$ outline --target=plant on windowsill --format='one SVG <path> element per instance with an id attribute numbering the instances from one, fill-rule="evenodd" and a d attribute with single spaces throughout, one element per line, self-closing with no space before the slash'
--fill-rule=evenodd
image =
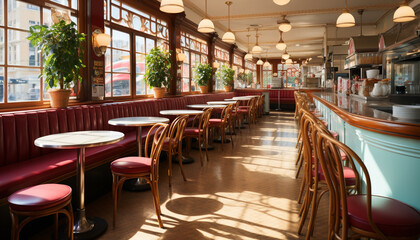
<path id="1" fill-rule="evenodd" d="M 235 71 L 231 68 L 227 66 L 222 66 L 218 73 L 217 74 L 219 79 L 221 79 L 223 85 L 226 92 L 230 92 L 232 89 L 234 85 L 234 79 Z"/>
<path id="2" fill-rule="evenodd" d="M 207 93 L 208 91 L 208 84 L 211 78 L 213 69 L 212 68 L 209 64 L 201 64 L 200 62 L 194 70 L 195 72 L 195 76 L 194 80 L 196 83 L 200 88 L 201 93 Z"/>
<path id="3" fill-rule="evenodd" d="M 71 89 L 77 82 L 81 83 L 82 79 L 81 73 L 81 69 L 85 67 L 83 60 L 84 49 L 82 46 L 86 36 L 82 33 L 78 33 L 75 23 L 68 20 L 67 22 L 62 19 L 49 27 L 45 25 L 30 26 L 30 33 L 27 39 L 31 41 L 34 47 L 40 47 L 42 51 L 44 61 L 42 74 L 38 77 L 44 77 L 50 97 L 50 101 L 51 107 L 58 108 L 63 108 L 67 107 L 70 95 L 72 91 Z"/>
<path id="4" fill-rule="evenodd" d="M 247 73 L 244 72 L 240 72 L 237 77 L 238 77 L 238 79 L 244 86 L 245 89 L 248 85 L 252 84 L 252 74 L 251 72 Z"/>
<path id="5" fill-rule="evenodd" d="M 144 77 L 146 82 L 154 92 L 154 98 L 162 98 L 165 92 L 165 88 L 169 87 L 169 83 L 171 78 L 171 53 L 159 47 L 156 47 L 151 49 L 150 53 L 146 55 L 146 71 Z"/>

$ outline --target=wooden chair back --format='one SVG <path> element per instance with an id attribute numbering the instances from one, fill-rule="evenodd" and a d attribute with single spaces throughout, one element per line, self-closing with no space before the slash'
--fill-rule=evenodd
<path id="1" fill-rule="evenodd" d="M 361 194 L 360 181 L 361 181 L 360 174 L 356 169 L 360 169 L 366 185 L 366 209 L 369 223 L 374 232 L 378 235 L 374 238 L 387 239 L 375 224 L 372 219 L 371 202 L 371 180 L 367 169 L 363 162 L 356 153 L 347 146 L 335 139 L 323 130 L 319 125 L 315 125 L 316 131 L 314 131 L 313 135 L 316 139 L 316 145 L 317 157 L 323 170 L 330 194 L 330 209 L 331 213 L 330 222 L 329 237 L 334 238 L 347 239 L 349 222 L 348 217 L 347 197 L 349 194 L 348 186 L 346 186 L 343 170 L 343 163 L 340 151 L 344 152 L 350 165 L 355 172 L 356 176 L 357 186 L 351 194 Z"/>
<path id="2" fill-rule="evenodd" d="M 159 169 L 159 160 L 164 141 L 167 136 L 169 128 L 169 124 L 163 123 L 157 123 L 149 130 L 145 143 L 145 157 L 150 158 L 151 160 L 151 174 L 153 178 L 158 179 Z M 151 145 L 150 155 L 149 156 L 148 146 L 149 146 Z"/>
<path id="3" fill-rule="evenodd" d="M 169 148 L 172 148 L 181 142 L 182 140 L 184 130 L 187 124 L 188 115 L 183 115 L 179 116 L 171 123 L 168 134 L 168 138 L 170 139 L 169 144 Z"/>

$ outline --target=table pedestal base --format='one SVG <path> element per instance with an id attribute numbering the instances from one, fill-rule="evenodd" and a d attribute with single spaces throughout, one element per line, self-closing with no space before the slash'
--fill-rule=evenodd
<path id="1" fill-rule="evenodd" d="M 74 228 L 74 238 L 75 240 L 92 239 L 96 239 L 104 233 L 107 229 L 108 224 L 107 223 L 104 219 L 96 217 L 92 217 L 94 218 L 87 218 L 85 223 L 80 223 L 83 224 L 92 224 L 92 226 L 90 230 L 85 232 L 79 233 L 75 232 L 78 227 L 77 222 Z"/>
<path id="2" fill-rule="evenodd" d="M 194 162 L 194 158 L 193 158 L 189 156 L 182 156 L 182 164 L 190 164 Z M 178 158 L 177 154 L 176 156 L 175 154 L 172 158 L 172 163 L 177 163 L 177 164 L 179 163 Z"/>
<path id="3" fill-rule="evenodd" d="M 222 143 L 222 141 L 221 137 L 218 138 L 214 140 L 213 141 L 213 142 L 218 143 Z M 230 139 L 225 138 L 224 142 L 223 143 L 230 143 L 231 142 Z"/>
<path id="4" fill-rule="evenodd" d="M 150 184 L 145 180 L 141 178 L 137 178 L 139 179 L 130 179 L 125 181 L 123 185 L 123 189 L 129 191 L 133 192 L 146 191 L 150 190 Z"/>
<path id="5" fill-rule="evenodd" d="M 208 152 L 210 150 L 214 150 L 214 146 L 213 146 L 209 144 L 208 144 L 207 148 Z M 201 145 L 201 150 L 204 151 L 205 151 L 205 147 L 203 143 Z M 196 150 L 199 150 L 198 146 L 193 146 L 192 148 Z"/>

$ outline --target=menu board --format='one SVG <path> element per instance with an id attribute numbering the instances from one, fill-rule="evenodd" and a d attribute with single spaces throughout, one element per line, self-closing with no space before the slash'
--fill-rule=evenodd
<path id="1" fill-rule="evenodd" d="M 102 60 L 94 60 L 93 67 L 92 86 L 92 98 L 94 99 L 98 99 L 103 100 L 105 95 L 104 78 L 104 61 Z"/>

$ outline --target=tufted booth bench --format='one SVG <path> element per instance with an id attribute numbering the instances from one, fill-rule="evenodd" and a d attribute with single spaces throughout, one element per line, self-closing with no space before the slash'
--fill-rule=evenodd
<path id="1" fill-rule="evenodd" d="M 0 113 L 0 197 L 3 203 L 5 198 L 14 192 L 25 187 L 48 182 L 58 182 L 76 174 L 76 150 L 59 150 L 35 147 L 34 140 L 39 137 L 51 134 L 74 131 L 93 130 L 112 130 L 124 132 L 126 138 L 115 144 L 86 149 L 86 162 L 85 166 L 87 170 L 94 168 L 124 155 L 136 153 L 136 133 L 135 128 L 108 125 L 108 119 L 121 117 L 140 116 L 159 116 L 160 110 L 173 109 L 183 109 L 189 104 L 196 104 L 233 97 L 235 93 L 221 93 L 219 94 L 211 94 L 195 95 L 173 98 L 140 100 L 123 102 L 76 106 L 63 109 L 44 109 L 19 112 Z M 142 137 L 146 137 L 148 128 L 143 128 Z"/>
<path id="2" fill-rule="evenodd" d="M 295 89 L 270 89 L 269 97 L 270 103 L 270 108 L 277 108 L 278 102 L 278 97 L 280 93 L 280 106 L 281 108 L 294 109 L 295 104 L 294 93 Z"/>

